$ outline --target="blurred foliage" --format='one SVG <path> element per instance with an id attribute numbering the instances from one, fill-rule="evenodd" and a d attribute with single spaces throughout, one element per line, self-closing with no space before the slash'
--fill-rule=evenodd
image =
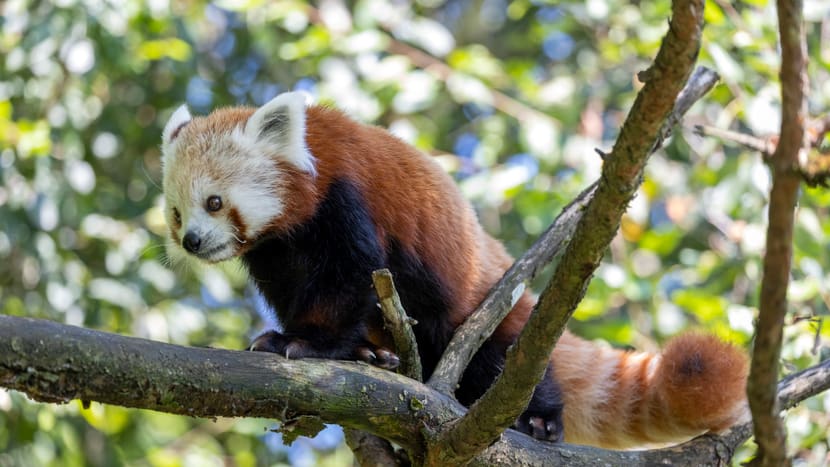
<path id="1" fill-rule="evenodd" d="M 364 120 L 381 125 L 426 151 L 437 154 L 475 204 L 485 227 L 519 255 L 578 191 L 597 178 L 601 163 L 593 148 L 609 149 L 640 85 L 634 75 L 648 65 L 666 28 L 671 2 L 492 0 L 355 0 L 322 0 L 313 7 L 298 0 L 202 1 L 6 1 L 0 5 L 0 256 L 0 313 L 35 317 L 182 344 L 240 349 L 266 324 L 239 265 L 173 271 L 165 266 L 158 149 L 162 124 L 183 100 L 198 114 L 223 105 L 261 104 L 281 91 L 299 88 Z M 621 345 L 653 350 L 662 340 L 685 329 L 704 329 L 749 346 L 758 303 L 769 173 L 757 154 L 682 130 L 652 158 L 645 181 L 571 325 L 577 333 Z M 268 420 L 198 420 L 118 407 L 32 404 L 19 394 L 0 391 L 0 465 L 151 465 L 349 465 L 351 458 L 336 427 L 286 448 Z M 774 2 L 711 0 L 706 5 L 707 27 L 699 62 L 720 72 L 723 81 L 693 109 L 685 125 L 704 123 L 762 135 L 776 132 L 779 124 L 778 56 Z M 828 326 L 822 326 L 830 301 L 830 190 L 804 189 L 798 212 L 790 314 L 783 357 L 785 374 L 828 357 Z M 830 108 L 830 6 L 825 0 L 806 0 L 811 111 L 822 114 Z M 824 393 L 789 413 L 790 448 L 800 466 L 827 463 L 830 395 Z M 424 50 L 436 60 L 426 64 L 400 44 Z M 540 113 L 516 110 L 515 101 L 527 104 Z M 752 453 L 748 445 L 736 460 Z"/>

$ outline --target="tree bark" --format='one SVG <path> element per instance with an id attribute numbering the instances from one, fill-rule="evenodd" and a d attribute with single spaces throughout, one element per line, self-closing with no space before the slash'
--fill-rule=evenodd
<path id="1" fill-rule="evenodd" d="M 759 447 L 755 465 L 766 466 L 786 465 L 790 463 L 786 451 L 786 432 L 777 407 L 776 388 L 784 322 L 787 310 L 787 292 L 791 267 L 793 243 L 793 226 L 800 182 L 798 173 L 799 155 L 805 148 L 806 103 L 805 99 L 806 75 L 806 57 L 802 26 L 802 4 L 800 0 L 779 0 L 777 4 L 782 54 L 781 76 L 782 99 L 782 119 L 780 140 L 770 161 L 773 181 L 770 196 L 766 245 L 761 290 L 759 318 L 747 387 L 748 398 L 753 417 L 755 438 Z"/>
<path id="2" fill-rule="evenodd" d="M 429 442 L 422 434 L 425 427 L 433 429 L 463 415 L 464 408 L 448 397 L 417 381 L 361 363 L 323 360 L 289 360 L 274 354 L 184 347 L 26 318 L 0 316 L 0 386 L 21 391 L 38 401 L 63 403 L 76 399 L 199 417 L 236 416 L 266 417 L 289 422 L 302 416 L 317 416 L 324 421 L 363 430 L 400 445 L 409 452 L 417 466 Z M 509 429 L 498 441 L 471 459 L 471 465 L 550 465 L 558 462 L 576 466 L 642 464 L 692 465 L 717 464 L 725 459 L 752 434 L 748 424 L 718 436 L 708 435 L 676 447 L 658 450 L 617 452 L 588 447 L 541 442 Z M 830 388 L 830 360 L 786 379 L 779 387 L 782 408 Z"/>
<path id="3" fill-rule="evenodd" d="M 427 452 L 428 465 L 461 465 L 482 449 L 492 443 L 507 427 L 511 426 L 530 401 L 535 386 L 541 379 L 547 367 L 550 355 L 569 318 L 583 297 L 588 284 L 604 253 L 617 231 L 622 216 L 640 184 L 647 159 L 662 135 L 661 131 L 693 69 L 698 53 L 703 24 L 704 1 L 700 0 L 675 0 L 672 4 L 672 17 L 668 31 L 652 67 L 639 75 L 645 84 L 634 102 L 611 154 L 606 156 L 601 178 L 594 195 L 585 210 L 552 278 L 540 296 L 534 312 L 514 345 L 509 348 L 503 372 L 463 418 L 451 424 L 436 440 L 436 448 Z"/>

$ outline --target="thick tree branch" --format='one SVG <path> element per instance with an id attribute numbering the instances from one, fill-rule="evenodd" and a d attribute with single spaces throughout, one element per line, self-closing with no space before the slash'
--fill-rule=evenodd
<path id="1" fill-rule="evenodd" d="M 776 387 L 784 321 L 787 309 L 787 293 L 792 257 L 794 213 L 797 201 L 800 179 L 797 173 L 799 154 L 806 149 L 804 125 L 806 121 L 806 57 L 802 26 L 802 2 L 798 0 L 779 0 L 777 4 L 782 53 L 782 61 L 780 74 L 782 90 L 782 123 L 779 143 L 770 161 L 773 179 L 770 198 L 768 227 L 761 290 L 759 317 L 748 382 L 748 398 L 752 413 L 755 438 L 759 448 L 755 464 L 763 466 L 778 466 L 788 463 L 785 427 L 780 419 L 776 395 Z"/>
<path id="2" fill-rule="evenodd" d="M 660 131 L 689 75 L 697 58 L 703 22 L 703 0 L 676 0 L 673 4 L 673 14 L 668 33 L 662 44 L 654 65 L 646 72 L 641 74 L 646 81 L 631 110 L 611 154 L 606 158 L 600 183 L 593 198 L 589 203 L 568 246 L 550 282 L 541 295 L 535 311 L 515 344 L 509 349 L 503 373 L 462 419 L 455 422 L 441 436 L 438 449 L 428 451 L 428 463 L 450 465 L 463 463 L 492 442 L 515 420 L 530 400 L 534 386 L 542 378 L 555 343 L 580 300 L 605 250 L 617 231 L 621 217 L 640 183 L 647 158 L 659 136 Z"/>
<path id="3" fill-rule="evenodd" d="M 454 400 L 404 376 L 359 363 L 322 360 L 290 360 L 275 354 L 184 347 L 25 318 L 0 316 L 0 386 L 23 391 L 37 401 L 62 402 L 79 399 L 200 417 L 232 416 L 257 416 L 288 420 L 304 415 L 319 416 L 324 420 L 382 435 L 411 452 L 419 452 L 423 446 L 422 427 L 450 420 L 463 413 L 463 407 Z"/>
<path id="4" fill-rule="evenodd" d="M 326 421 L 363 429 L 380 435 L 401 445 L 411 453 L 423 453 L 426 440 L 421 434 L 423 427 L 435 427 L 464 413 L 460 405 L 430 388 L 410 379 L 360 363 L 311 360 L 289 360 L 273 354 L 183 347 L 26 318 L 0 316 L 0 386 L 24 392 L 36 400 L 58 402 L 80 399 L 199 417 L 240 416 L 264 417 L 287 421 L 300 416 L 319 416 Z M 747 439 L 751 433 L 747 424 L 719 436 L 705 436 L 680 446 L 661 450 L 616 452 L 581 446 L 541 442 L 511 430 L 507 431 L 500 440 L 472 459 L 471 465 L 538 465 L 565 464 L 577 466 L 602 465 L 713 465 Z M 806 398 L 830 388 L 830 360 L 787 378 L 779 386 L 781 407 L 787 408 Z"/>

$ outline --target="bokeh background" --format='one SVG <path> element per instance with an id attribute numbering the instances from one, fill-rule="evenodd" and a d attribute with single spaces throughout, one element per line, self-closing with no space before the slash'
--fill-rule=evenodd
<path id="1" fill-rule="evenodd" d="M 668 25 L 670 1 L 405 0 L 235 1 L 6 0 L 0 10 L 0 313 L 34 317 L 180 344 L 242 349 L 268 322 L 239 265 L 171 269 L 165 262 L 159 155 L 160 132 L 168 116 L 183 101 L 198 115 L 220 105 L 260 105 L 281 91 L 300 89 L 363 120 L 386 127 L 443 163 L 475 205 L 483 225 L 518 256 L 573 196 L 598 177 L 601 163 L 593 148 L 609 150 L 640 85 L 635 74 L 648 66 Z M 699 62 L 721 73 L 722 83 L 693 108 L 684 126 L 651 160 L 645 181 L 571 325 L 577 334 L 652 351 L 667 337 L 687 329 L 704 329 L 749 347 L 757 309 L 770 175 L 759 156 L 732 144 L 695 136 L 689 128 L 701 123 L 765 136 L 778 131 L 779 113 L 777 26 L 772 0 L 713 0 L 706 3 L 706 29 Z M 351 465 L 351 457 L 338 426 L 286 448 L 272 420 L 202 420 L 93 404 L 86 410 L 77 402 L 59 406 L 31 403 L 22 394 L 0 390 L 0 466 L 186 466 Z M 804 188 L 798 210 L 795 251 L 782 373 L 795 371 L 828 356 L 830 287 L 830 190 Z M 829 393 L 809 400 L 788 414 L 789 445 L 798 466 L 828 463 Z M 830 2 L 806 0 L 811 111 L 820 115 L 830 107 Z M 736 460 L 753 452 L 747 445 Z"/>

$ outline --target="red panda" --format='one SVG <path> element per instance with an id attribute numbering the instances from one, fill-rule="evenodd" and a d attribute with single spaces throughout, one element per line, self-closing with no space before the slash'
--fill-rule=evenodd
<path id="1" fill-rule="evenodd" d="M 363 360 L 388 369 L 397 366 L 397 357 L 384 346 L 371 276 L 373 269 L 388 268 L 393 272 L 405 310 L 419 323 L 414 328 L 426 379 L 431 374 L 453 333 L 513 262 L 503 245 L 483 231 L 472 208 L 449 177 L 432 160 L 381 128 L 361 124 L 330 108 L 306 105 L 304 95 L 286 92 L 259 108 L 224 108 L 194 119 L 184 105 L 171 116 L 162 133 L 163 185 L 172 259 L 191 257 L 213 263 L 239 257 L 284 329 L 267 332 L 256 339 L 251 349 L 276 352 L 292 358 L 308 357 Z M 741 351 L 716 339 L 694 334 L 673 339 L 661 355 L 622 352 L 589 342 L 566 332 L 557 344 L 546 373 L 515 428 L 537 438 L 616 448 L 675 441 L 729 426 L 745 413 L 746 358 Z M 482 395 L 502 369 L 505 353 L 526 323 L 534 302 L 526 292 L 471 361 L 455 395 L 466 406 Z"/>

